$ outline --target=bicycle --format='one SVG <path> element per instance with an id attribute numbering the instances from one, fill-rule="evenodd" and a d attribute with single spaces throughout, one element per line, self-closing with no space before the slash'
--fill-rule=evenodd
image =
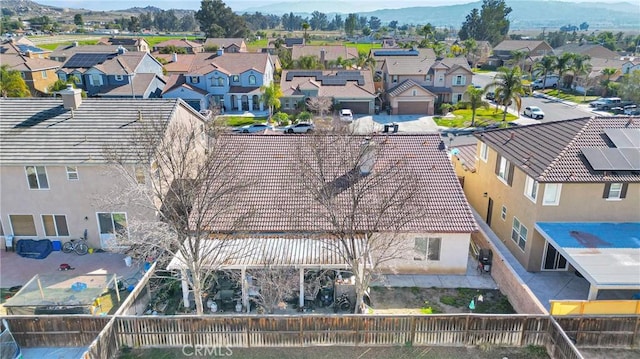
<path id="1" fill-rule="evenodd" d="M 84 255 L 88 253 L 88 246 L 86 243 L 86 239 L 82 238 L 80 239 L 72 239 L 64 244 L 62 248 L 63 252 L 66 253 L 70 253 L 74 251 L 75 251 L 76 254 L 80 255 Z"/>

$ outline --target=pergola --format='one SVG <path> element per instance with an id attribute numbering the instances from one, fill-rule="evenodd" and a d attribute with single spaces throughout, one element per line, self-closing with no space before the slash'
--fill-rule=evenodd
<path id="1" fill-rule="evenodd" d="M 242 281 L 242 302 L 248 313 L 249 310 L 249 286 L 247 281 L 246 270 L 251 269 L 282 268 L 299 268 L 299 286 L 300 294 L 299 305 L 304 307 L 304 270 L 309 269 L 327 269 L 344 270 L 350 268 L 339 252 L 339 248 L 333 239 L 267 237 L 262 238 L 210 239 L 200 247 L 200 256 L 206 257 L 208 253 L 216 252 L 215 256 L 219 259 L 211 263 L 210 267 L 220 270 L 240 270 Z M 186 279 L 187 269 L 183 256 L 179 253 L 170 261 L 167 270 L 180 270 L 182 275 L 182 281 L 183 299 L 185 307 L 189 307 L 188 283 Z M 360 249 L 363 241 L 358 241 Z"/>
<path id="2" fill-rule="evenodd" d="M 588 300 L 596 300 L 599 290 L 640 290 L 640 223 L 579 222 L 538 222 L 535 226 L 536 230 L 587 280 L 590 284 Z"/>

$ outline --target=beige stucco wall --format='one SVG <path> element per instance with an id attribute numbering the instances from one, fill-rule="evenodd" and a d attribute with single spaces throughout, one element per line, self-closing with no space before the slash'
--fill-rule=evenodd
<path id="1" fill-rule="evenodd" d="M 498 153 L 489 148 L 487 163 L 480 159 L 478 146 L 474 165 L 477 172 L 465 171 L 456 157 L 452 160 L 457 176 L 464 176 L 464 192 L 471 206 L 486 220 L 489 198 L 494 200 L 492 215 L 491 227 L 519 261 L 529 271 L 540 271 L 545 242 L 541 235 L 535 231 L 535 222 L 579 222 L 583 221 L 614 222 L 640 221 L 640 183 L 630 183 L 628 189 L 626 198 L 621 200 L 609 200 L 602 198 L 605 183 L 563 183 L 558 206 L 542 206 L 545 183 L 539 184 L 536 204 L 524 194 L 526 175 L 521 169 L 515 167 L 512 186 L 508 186 L 496 176 L 494 172 Z M 527 241 L 523 252 L 511 238 L 511 232 L 514 216 L 528 229 Z M 502 205 L 507 208 L 506 219 L 501 218 Z"/>
<path id="2" fill-rule="evenodd" d="M 396 238 L 396 242 L 401 249 L 400 253 L 396 259 L 383 263 L 379 269 L 384 273 L 407 274 L 465 274 L 466 272 L 470 238 L 470 233 L 434 233 L 430 234 L 422 233 L 410 233 L 401 235 Z M 418 260 L 414 260 L 414 242 L 415 238 L 435 238 L 437 237 L 442 238 L 441 243 L 440 261 Z"/>

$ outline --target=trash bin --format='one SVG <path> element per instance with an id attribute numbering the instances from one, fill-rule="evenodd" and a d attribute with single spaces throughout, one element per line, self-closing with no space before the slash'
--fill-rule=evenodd
<path id="1" fill-rule="evenodd" d="M 61 241 L 57 240 L 53 240 L 52 243 L 52 250 L 55 251 L 60 251 L 62 247 Z"/>
<path id="2" fill-rule="evenodd" d="M 399 129 L 399 124 L 394 122 L 393 124 L 392 122 L 393 133 L 397 133 Z"/>
<path id="3" fill-rule="evenodd" d="M 390 129 L 393 126 L 389 124 L 384 124 L 383 134 L 384 133 L 388 133 Z"/>
<path id="4" fill-rule="evenodd" d="M 5 251 L 9 251 L 10 249 L 13 251 L 15 251 L 14 242 L 14 236 L 12 235 L 6 235 L 5 238 Z"/>

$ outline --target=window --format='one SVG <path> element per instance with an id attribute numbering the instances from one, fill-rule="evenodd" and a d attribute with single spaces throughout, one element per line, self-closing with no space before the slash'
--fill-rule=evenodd
<path id="1" fill-rule="evenodd" d="M 123 81 L 124 77 L 123 75 L 115 75 L 115 80 L 118 81 Z"/>
<path id="2" fill-rule="evenodd" d="M 195 76 L 191 76 L 190 78 L 190 82 L 194 84 L 200 83 L 199 82 L 199 77 Z"/>
<path id="3" fill-rule="evenodd" d="M 396 75 L 392 75 L 392 83 L 397 83 L 398 81 L 398 76 Z"/>
<path id="4" fill-rule="evenodd" d="M 617 200 L 625 198 L 626 196 L 628 184 L 626 183 L 607 183 L 604 188 L 603 197 L 609 200 Z"/>
<path id="5" fill-rule="evenodd" d="M 45 166 L 25 166 L 29 187 L 31 189 L 49 189 L 48 181 Z"/>
<path id="6" fill-rule="evenodd" d="M 544 192 L 542 205 L 558 205 L 560 197 L 562 184 L 554 183 L 546 183 Z"/>
<path id="7" fill-rule="evenodd" d="M 502 220 L 506 220 L 507 210 L 507 209 L 503 204 L 501 211 L 501 218 Z"/>
<path id="8" fill-rule="evenodd" d="M 60 73 L 59 75 L 58 73 L 58 78 L 62 81 L 66 81 L 67 79 L 67 77 L 65 73 Z"/>
<path id="9" fill-rule="evenodd" d="M 99 74 L 91 74 L 89 78 L 89 81 L 91 85 L 98 86 L 102 85 L 102 76 Z"/>
<path id="10" fill-rule="evenodd" d="M 458 86 L 465 85 L 466 81 L 466 77 L 462 75 L 457 75 L 454 79 L 454 85 Z"/>
<path id="11" fill-rule="evenodd" d="M 124 237 L 128 237 L 127 222 L 126 217 L 126 213 L 119 213 L 97 213 L 98 217 L 98 222 L 100 234 L 109 234 L 118 235 Z"/>
<path id="12" fill-rule="evenodd" d="M 524 194 L 531 200 L 535 203 L 536 203 L 537 199 L 538 187 L 539 185 L 537 181 L 532 178 L 528 176 L 526 176 Z"/>
<path id="13" fill-rule="evenodd" d="M 497 176 L 503 180 L 507 184 L 511 187 L 514 168 L 512 164 L 505 158 L 499 155 L 497 160 L 495 172 Z"/>
<path id="14" fill-rule="evenodd" d="M 415 238 L 414 243 L 414 251 L 415 253 L 414 260 L 421 260 L 438 261 L 440 260 L 441 244 L 441 238 Z"/>
<path id="15" fill-rule="evenodd" d="M 458 102 L 462 101 L 463 97 L 463 94 L 457 94 L 457 102 Z"/>
<path id="16" fill-rule="evenodd" d="M 9 215 L 13 235 L 18 236 L 36 236 L 37 233 L 33 217 L 32 215 Z"/>
<path id="17" fill-rule="evenodd" d="M 249 78 L 249 84 L 254 85 L 256 84 L 256 76 L 254 75 L 250 75 Z"/>
<path id="18" fill-rule="evenodd" d="M 73 80 L 75 84 L 80 84 L 82 83 L 81 76 L 79 75 L 72 75 Z"/>
<path id="19" fill-rule="evenodd" d="M 514 216 L 511 238 L 518 246 L 520 248 L 524 251 L 526 243 L 528 231 L 526 227 Z"/>
<path id="20" fill-rule="evenodd" d="M 41 77 L 44 79 L 46 79 L 48 75 L 46 70 L 42 70 L 44 71 L 41 71 Z"/>
<path id="21" fill-rule="evenodd" d="M 42 221 L 46 237 L 47 236 L 69 236 L 69 232 L 65 215 L 42 215 Z"/>
<path id="22" fill-rule="evenodd" d="M 432 78 L 430 74 L 429 74 L 425 76 L 425 81 L 431 81 Z"/>
<path id="23" fill-rule="evenodd" d="M 220 77 L 221 78 L 216 78 L 217 82 L 217 86 L 224 86 L 224 79 Z"/>
<path id="24" fill-rule="evenodd" d="M 412 92 L 412 96 L 414 96 L 414 98 L 417 94 L 417 90 L 414 89 Z"/>
<path id="25" fill-rule="evenodd" d="M 79 180 L 78 171 L 76 166 L 66 166 L 66 171 L 68 180 Z"/>
<path id="26" fill-rule="evenodd" d="M 239 76 L 237 75 L 233 75 L 232 78 L 232 80 L 230 81 L 235 82 L 239 82 Z"/>
<path id="27" fill-rule="evenodd" d="M 20 72 L 21 77 L 24 79 L 26 79 L 26 75 L 25 72 Z"/>
<path id="28" fill-rule="evenodd" d="M 480 158 L 485 162 L 487 162 L 488 158 L 488 147 L 485 142 L 481 142 L 480 145 Z"/>

